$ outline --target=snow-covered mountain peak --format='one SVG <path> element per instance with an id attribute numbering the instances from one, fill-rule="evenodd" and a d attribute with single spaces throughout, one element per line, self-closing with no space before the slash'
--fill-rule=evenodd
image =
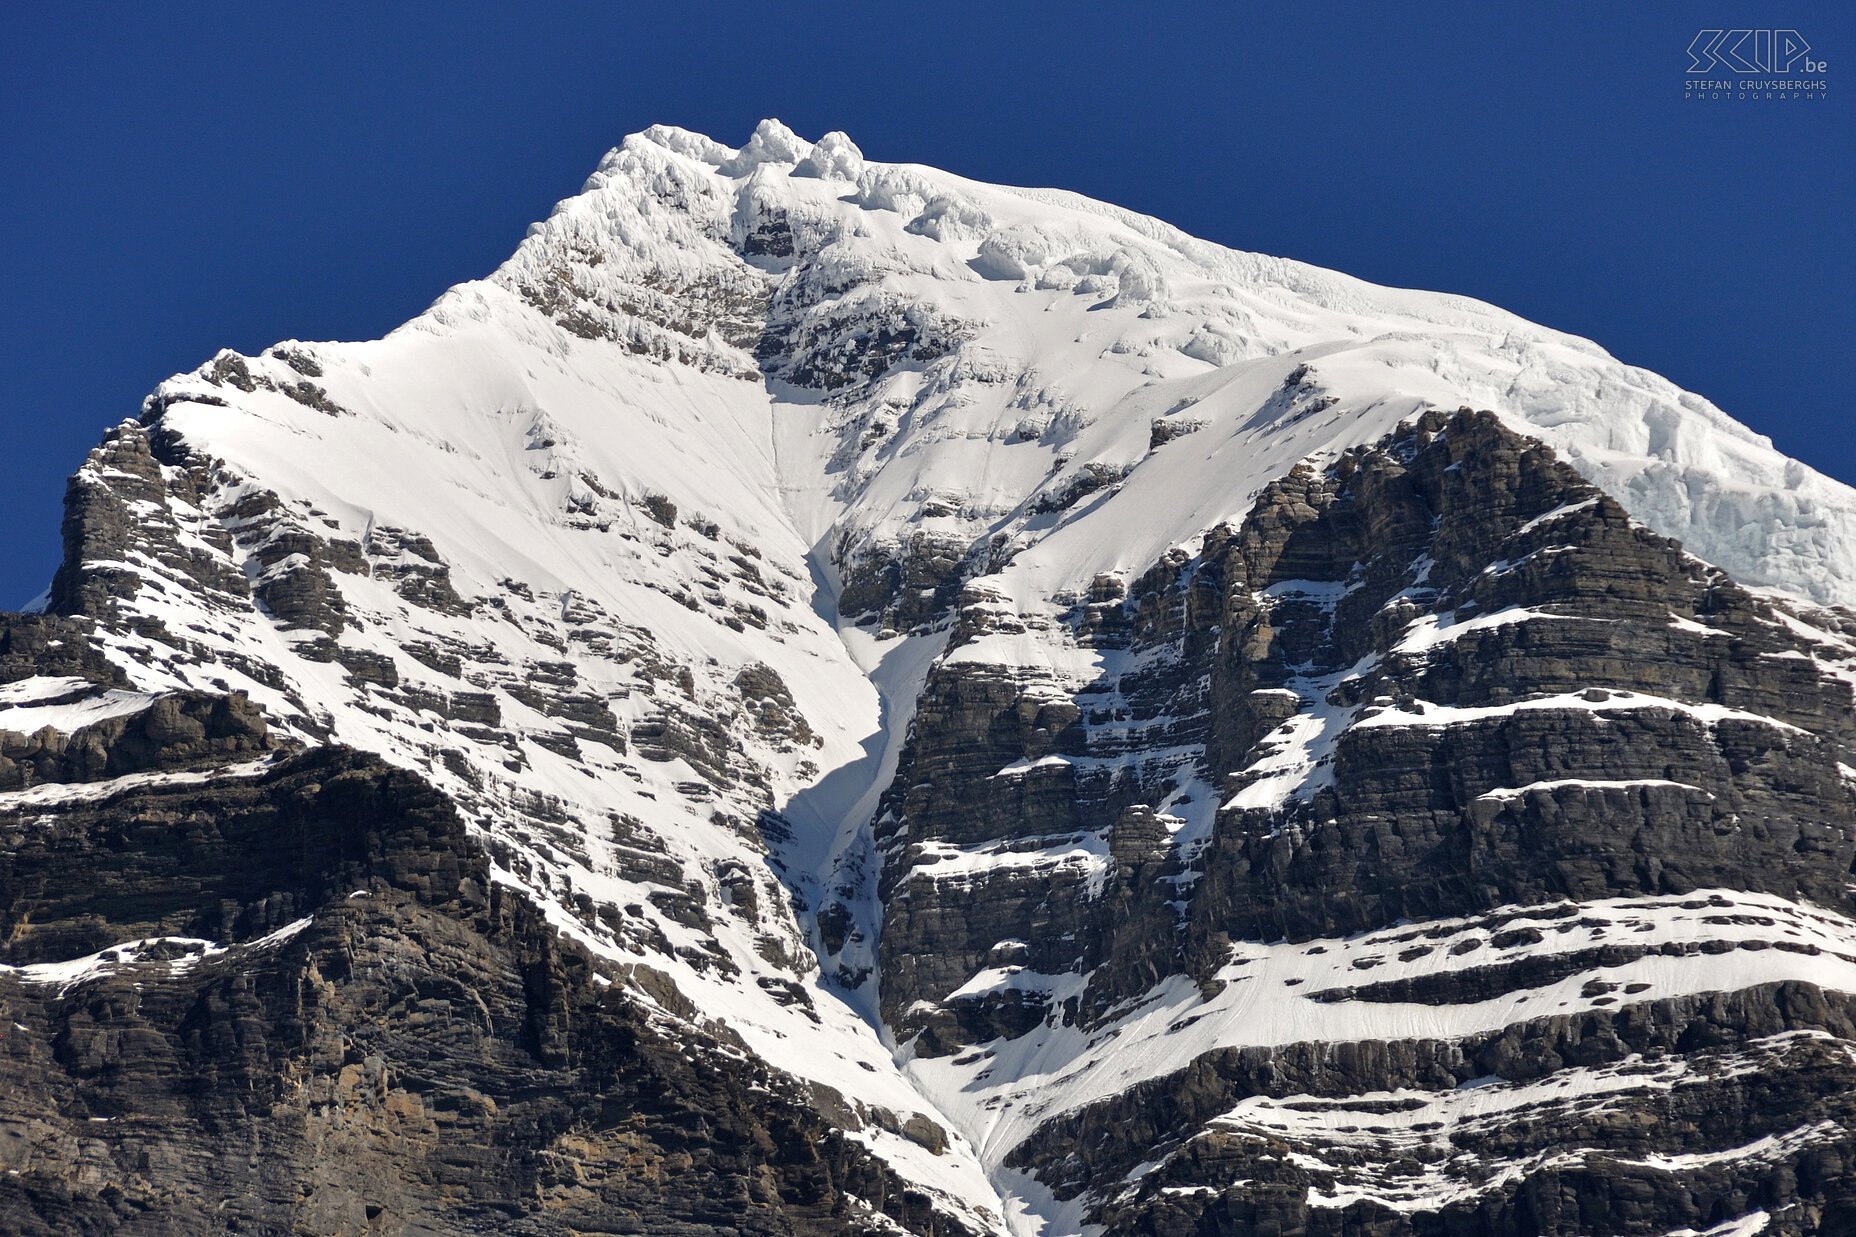
<path id="1" fill-rule="evenodd" d="M 1159 221 L 1059 191 L 990 186 L 921 166 L 868 161 L 845 134 L 827 134 L 815 147 L 769 119 L 739 148 L 662 125 L 627 138 L 488 281 L 448 293 L 418 326 L 487 320 L 552 352 L 593 340 L 765 385 L 769 423 L 789 446 L 788 470 L 824 469 L 840 557 L 888 551 L 920 529 L 971 544 L 1004 531 L 1017 545 L 1040 534 L 1018 527 L 1070 486 L 1166 474 L 1167 503 L 1143 502 L 1141 554 L 1240 513 L 1263 480 L 1296 458 L 1369 440 L 1425 407 L 1487 406 L 1561 449 L 1647 523 L 1746 579 L 1822 602 L 1849 601 L 1856 493 L 1791 461 L 1708 402 L 1581 340 L 1462 296 L 1383 288 L 1313 266 L 1200 242 Z M 1290 376 L 1328 402 L 1320 417 L 1286 426 L 1262 407 Z M 1167 454 L 1179 468 L 1142 468 L 1154 418 L 1209 431 Z M 489 289 L 512 292 L 548 321 L 515 310 Z M 1257 467 L 1203 466 L 1235 452 Z M 1176 470 L 1205 476 L 1188 492 L 1173 482 Z"/>
<path id="2" fill-rule="evenodd" d="M 1076 1234 L 1089 1206 L 1204 1189 L 1170 1140 L 1207 1122 L 1311 1120 L 1213 1088 L 1179 1128 L 1073 1126 L 1206 1060 L 1320 1036 L 1305 1083 L 1327 1078 L 1327 1043 L 1505 1035 L 1512 1010 L 1477 996 L 1482 952 L 1540 942 L 1504 925 L 1547 894 L 1533 840 L 1565 797 L 1598 820 L 1642 822 L 1645 853 L 1594 866 L 1577 845 L 1555 859 L 1583 900 L 1616 893 L 1591 947 L 1528 978 L 1527 1018 L 1598 1016 L 1616 985 L 1597 977 L 1641 931 L 1675 951 L 1716 902 L 1667 907 L 1655 898 L 1700 887 L 1769 893 L 1784 904 L 1844 889 L 1850 623 L 1753 599 L 1643 526 L 1740 578 L 1818 602 L 1856 601 L 1856 492 L 1790 460 L 1708 403 L 1583 341 L 1463 297 L 1395 289 L 1194 239 L 1161 222 L 1064 192 L 991 186 L 927 167 L 871 161 L 841 132 L 808 142 L 768 120 L 739 148 L 661 125 L 629 137 L 489 275 L 456 287 L 385 339 L 228 352 L 163 384 L 78 470 L 46 622 L 0 652 L 41 662 L 0 706 L 75 729 L 225 701 L 221 754 L 327 744 L 370 752 L 435 786 L 499 887 L 530 906 L 669 1037 L 793 1080 L 808 1105 L 919 1192 L 916 1230 Z M 1439 1039 L 1449 1067 L 1331 1083 L 1382 1115 L 1381 1088 L 1470 1084 L 1469 1058 Z M 1674 1002 L 1718 989 L 1722 972 L 1641 954 L 1642 990 Z M 1406 915 L 1440 920 L 1446 954 L 1356 932 Z M 56 774 L 65 751 L 117 761 L 98 739 L 8 744 Z M 1813 951 L 1843 950 L 1856 927 L 1796 911 Z M 1339 978 L 1385 966 L 1398 983 L 1357 1001 Z M 1367 1168 L 1372 1200 L 1413 1188 Z M 1476 1116 L 1459 1096 L 1430 1102 L 1452 1122 Z M 1359 1176 L 1342 1153 L 1321 1188 Z M 1800 944 L 1785 977 L 1819 973 Z"/>

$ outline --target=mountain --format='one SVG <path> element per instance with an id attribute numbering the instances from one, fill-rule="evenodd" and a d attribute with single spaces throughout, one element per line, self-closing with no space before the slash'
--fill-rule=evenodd
<path id="1" fill-rule="evenodd" d="M 1274 1234 L 1791 1234 L 1856 1232 L 1856 492 L 1791 460 L 1709 403 L 1583 342 L 1462 297 L 1381 288 L 1302 264 L 1224 249 L 1099 202 L 867 161 L 843 133 L 809 143 L 769 120 L 739 149 L 663 126 L 630 137 L 488 278 L 458 286 L 386 339 L 229 352 L 163 383 L 70 479 L 62 565 L 33 612 L 0 617 L 0 1220 L 15 1233 Z"/>

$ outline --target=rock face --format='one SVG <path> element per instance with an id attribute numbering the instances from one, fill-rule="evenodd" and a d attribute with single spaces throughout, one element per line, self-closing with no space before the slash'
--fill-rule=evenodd
<path id="1" fill-rule="evenodd" d="M 960 645 L 933 670 L 882 819 L 884 1016 L 953 1077 L 1050 1054 L 1069 1058 L 1075 1094 L 999 1089 L 992 1106 L 1025 1108 L 1030 1131 L 1009 1157 L 1112 1231 L 1145 1233 L 1670 1232 L 1778 1203 L 1774 1231 L 1833 1232 L 1856 1222 L 1848 1104 L 1851 999 L 1770 962 L 1846 951 L 1856 808 L 1846 645 L 1821 660 L 1822 637 L 1642 527 L 1543 448 L 1468 410 L 1428 416 L 1381 442 L 1269 485 L 1244 521 L 1078 609 L 1074 630 L 1117 670 L 1060 697 L 1046 678 L 984 656 L 1001 627 L 984 597 L 971 601 Z M 1093 1059 L 1076 1038 L 1178 1060 L 1126 1089 L 1079 1080 L 1118 1069 L 1114 1049 Z M 1203 1020 L 1228 1024 L 1199 1054 L 1151 1042 Z M 1835 940 L 1801 936 L 1792 906 L 1834 910 Z M 1697 958 L 1733 956 L 1732 978 L 1677 979 Z"/>
<path id="2" fill-rule="evenodd" d="M 1706 403 L 1587 345 L 1462 299 L 1395 291 L 1203 243 L 1113 207 L 870 161 L 841 133 L 813 145 L 770 121 L 739 149 L 664 127 L 631 138 L 496 271 L 373 344 L 287 343 L 176 375 L 99 445 L 69 484 L 62 565 L 36 612 L 0 619 L 0 1230 L 25 1233 L 513 1233 L 1644 1237 L 1856 1232 L 1856 712 L 1856 493 L 1804 469 Z"/>
<path id="3" fill-rule="evenodd" d="M 665 976 L 614 970 L 559 936 L 532 905 L 492 879 L 488 861 L 445 798 L 414 776 L 347 749 L 326 747 L 277 761 L 122 790 L 99 784 L 1 817 L 0 902 L 7 932 L 0 974 L 0 1091 L 0 1227 L 15 1233 L 186 1232 L 780 1233 L 947 1232 L 924 1198 L 811 1108 L 804 1094 L 723 1039 L 689 1039 L 624 995 L 631 984 L 681 1006 Z M 190 752 L 170 745 L 163 756 L 184 767 Z"/>

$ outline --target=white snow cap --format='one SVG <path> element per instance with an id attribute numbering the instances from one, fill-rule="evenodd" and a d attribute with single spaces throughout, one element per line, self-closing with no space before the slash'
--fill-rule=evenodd
<path id="1" fill-rule="evenodd" d="M 735 152 L 707 136 L 674 126 L 652 125 L 635 136 L 679 155 L 717 166 L 732 158 Z M 606 164 L 602 164 L 602 171 L 612 161 L 609 155 Z"/>
<path id="2" fill-rule="evenodd" d="M 1426 408 L 1484 407 L 1549 444 L 1644 523 L 1754 586 L 1778 588 L 1819 603 L 1856 604 L 1856 491 L 1787 457 L 1706 400 L 1581 340 L 1462 296 L 1381 287 L 1309 265 L 1206 243 L 1160 221 L 1067 192 L 986 185 L 924 166 L 868 160 L 841 131 L 808 143 L 777 119 L 764 119 L 738 148 L 661 124 L 628 137 L 492 278 L 449 291 L 405 331 L 445 339 L 480 329 L 496 341 L 497 372 L 443 398 L 460 405 L 496 398 L 570 422 L 563 408 L 584 398 L 604 416 L 613 391 L 636 391 L 639 408 L 656 403 L 662 367 L 642 377 L 585 344 L 593 336 L 621 346 L 621 356 L 677 357 L 704 372 L 758 380 L 766 375 L 723 307 L 761 304 L 773 279 L 811 283 L 796 338 L 814 340 L 816 366 L 850 380 L 832 398 L 891 427 L 906 409 L 909 442 L 859 434 L 822 448 L 848 421 L 818 424 L 782 457 L 782 468 L 825 450 L 801 530 L 811 543 L 826 535 L 850 558 L 935 525 L 937 536 L 979 536 L 1002 520 L 1022 526 L 1028 543 L 1011 594 L 1029 606 L 1101 570 L 1136 571 L 1217 523 L 1242 517 L 1261 485 L 1302 459 L 1370 441 Z M 405 350 L 324 345 L 314 352 L 332 403 L 357 413 L 382 401 L 366 375 L 386 369 L 443 417 L 428 359 Z M 1114 510 L 1076 531 L 1029 515 L 1085 473 L 1120 478 L 1092 503 Z M 731 451 L 798 422 L 780 385 L 759 384 L 740 437 L 720 434 L 703 449 Z M 868 346 L 861 328 L 882 319 L 931 336 L 908 361 L 865 372 L 847 352 Z M 1194 434 L 1163 452 L 1152 450 L 1150 423 L 1189 408 Z M 267 378 L 271 395 L 300 379 L 293 369 Z M 380 418 L 396 422 L 412 397 L 396 395 Z M 743 256 L 749 237 L 789 253 Z M 536 318 L 538 298 L 565 317 Z"/>
<path id="3" fill-rule="evenodd" d="M 823 136 L 812 148 L 810 153 L 798 162 L 793 171 L 795 176 L 842 180 L 855 182 L 864 171 L 864 159 L 861 151 L 843 131 L 833 131 Z"/>
<path id="4" fill-rule="evenodd" d="M 777 119 L 769 118 L 759 122 L 750 138 L 722 168 L 724 173 L 731 176 L 743 176 L 762 164 L 774 163 L 778 164 L 797 163 L 812 151 L 812 146 Z"/>

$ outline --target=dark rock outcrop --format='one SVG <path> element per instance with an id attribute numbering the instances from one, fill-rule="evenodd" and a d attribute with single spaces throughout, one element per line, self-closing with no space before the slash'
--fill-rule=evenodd
<path id="1" fill-rule="evenodd" d="M 617 975 L 556 935 L 532 905 L 491 880 L 488 864 L 447 802 L 416 777 L 352 752 L 324 747 L 256 776 L 111 792 L 49 812 L 17 809 L 0 818 L 0 911 L 9 930 L 0 953 L 0 1095 L 0 1227 L 19 1234 L 204 1232 L 802 1234 L 954 1231 L 909 1187 L 816 1112 L 805 1095 L 725 1043 L 669 1026 L 625 993 L 641 977 Z M 95 954 L 74 967 L 36 965 Z"/>
<path id="2" fill-rule="evenodd" d="M 50 588 L 48 609 L 56 614 L 108 619 L 117 615 L 119 601 L 148 587 L 147 573 L 150 568 L 205 592 L 237 599 L 249 594 L 249 584 L 209 548 L 189 542 L 181 520 L 195 514 L 209 482 L 210 464 L 179 451 L 160 435 L 130 421 L 113 428 L 67 485 L 63 528 L 64 558 Z M 218 536 L 221 550 L 230 545 L 226 533 L 202 529 L 203 536 Z"/>
<path id="3" fill-rule="evenodd" d="M 45 726 L 29 733 L 8 728 L 9 710 L 0 710 L 0 792 L 45 783 L 85 783 L 131 774 L 180 767 L 209 768 L 232 760 L 273 750 L 276 744 L 260 711 L 243 695 L 220 696 L 186 691 L 153 698 L 145 707 L 65 731 Z"/>
<path id="4" fill-rule="evenodd" d="M 106 657 L 95 641 L 96 626 L 93 620 L 53 614 L 0 613 L 0 685 L 38 676 L 81 679 L 98 685 L 118 685 L 124 681 L 123 671 Z"/>
<path id="5" fill-rule="evenodd" d="M 1595 899 L 1706 899 L 1708 889 L 1758 891 L 1847 913 L 1856 840 L 1855 731 L 1848 679 L 1788 614 L 1643 528 L 1540 445 L 1468 410 L 1427 416 L 1384 441 L 1268 485 L 1247 518 L 1130 581 L 1098 580 L 1076 604 L 1067 638 L 1101 652 L 1101 681 L 1079 685 L 985 657 L 949 657 L 932 670 L 880 821 L 884 1015 L 919 1055 L 938 1056 L 1077 1027 L 1109 1043 L 1126 1015 L 1186 979 L 1212 1005 L 1259 947 L 1378 932 L 1401 942 L 1301 997 L 1330 1006 L 1463 1008 L 1571 985 L 1587 1011 L 1464 1037 L 1213 1049 L 1179 1072 L 1045 1121 L 1008 1157 L 1118 1234 L 1656 1233 L 1707 1227 L 1769 1205 L 1773 1233 L 1835 1232 L 1856 1222 L 1848 998 L 1806 983 L 1742 986 L 1713 997 L 1656 998 L 1606 976 L 1646 956 L 1804 948 L 1777 936 L 1561 949 L 1530 924 L 1459 941 L 1444 926 L 1503 907 L 1566 903 L 1566 932 Z M 1607 1089 L 1614 1069 L 1686 1080 L 1634 1088 L 1568 1127 L 1568 1109 L 1529 1092 L 1496 1126 L 1465 1119 L 1459 1087 Z M 1024 626 L 978 586 L 965 593 L 951 648 Z M 1416 973 L 1375 983 L 1372 970 L 1395 954 Z M 1725 903 L 1713 923 L 1769 922 Z M 1460 960 L 1486 945 L 1500 955 L 1477 967 Z"/>

